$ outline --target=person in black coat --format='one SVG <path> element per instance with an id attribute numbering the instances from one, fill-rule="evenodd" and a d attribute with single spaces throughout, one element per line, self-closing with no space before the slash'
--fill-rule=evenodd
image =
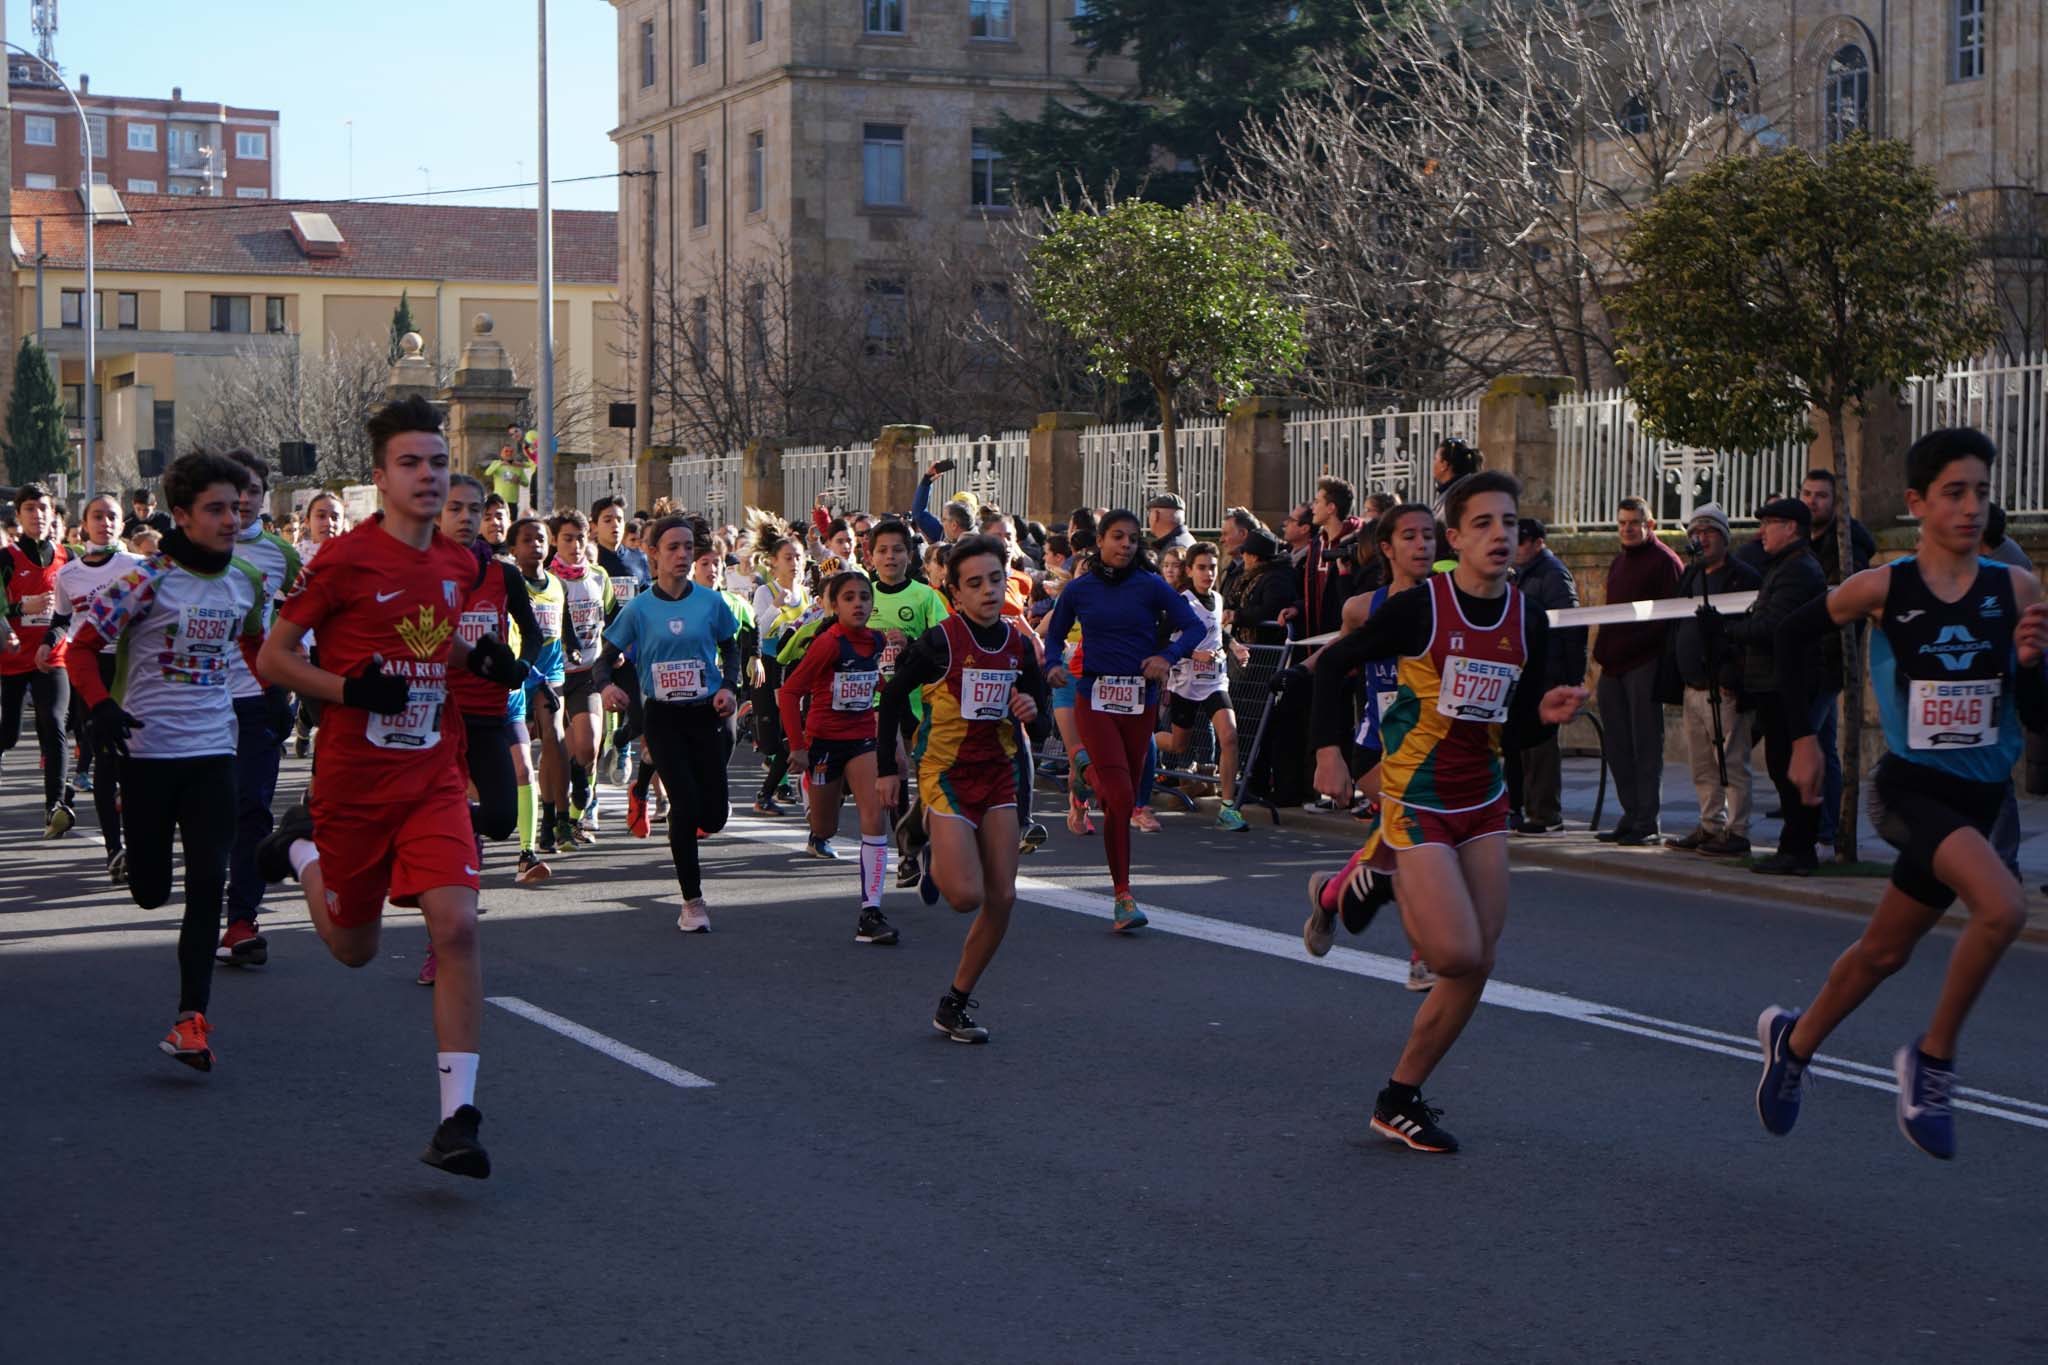
<path id="1" fill-rule="evenodd" d="M 1561 751 L 1555 730 L 1541 743 L 1509 756 L 1510 805 L 1521 814 L 1511 826 L 1518 833 L 1528 835 L 1548 834 L 1563 829 L 1561 802 Z M 1547 528 L 1538 517 L 1521 517 L 1517 526 L 1516 586 L 1535 605 L 1547 611 L 1573 608 L 1579 605 L 1575 580 L 1569 568 L 1547 546 Z M 1549 632 L 1543 676 L 1557 685 L 1581 685 L 1587 670 L 1587 631 L 1559 629 Z"/>

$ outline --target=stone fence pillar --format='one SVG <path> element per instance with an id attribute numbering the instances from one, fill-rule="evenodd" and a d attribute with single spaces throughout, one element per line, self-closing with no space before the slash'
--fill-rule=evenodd
<path id="1" fill-rule="evenodd" d="M 1277 528 L 1289 511 L 1289 460 L 1285 437 L 1286 411 L 1283 399 L 1257 395 L 1234 404 L 1226 418 L 1222 508 L 1242 507 L 1251 511 L 1266 525 Z"/>
<path id="2" fill-rule="evenodd" d="M 780 512 L 782 500 L 781 438 L 759 437 L 749 441 L 744 451 L 742 477 L 742 509 L 731 509 L 728 516 L 734 524 L 744 526 L 744 507 Z"/>
<path id="3" fill-rule="evenodd" d="M 1057 411 L 1041 414 L 1029 437 L 1027 501 L 1032 517 L 1055 529 L 1064 526 L 1070 513 L 1084 502 L 1082 460 L 1078 441 L 1083 430 L 1098 424 L 1100 419 L 1092 413 Z"/>
<path id="4" fill-rule="evenodd" d="M 634 452 L 633 492 L 628 510 L 651 510 L 658 499 L 671 495 L 672 484 L 668 467 L 674 452 L 664 448 L 647 447 Z"/>
<path id="5" fill-rule="evenodd" d="M 438 396 L 446 411 L 451 470 L 479 476 L 503 445 L 508 427 L 517 423 L 530 390 L 516 381 L 503 345 L 494 338 L 494 321 L 488 313 L 479 313 L 472 324 L 472 335 L 463 348 L 460 365 Z M 573 470 L 563 461 L 557 460 L 556 505 L 566 505 L 561 498 L 565 486 L 573 499 Z M 566 486 L 561 476 L 566 472 L 569 476 Z"/>
<path id="6" fill-rule="evenodd" d="M 911 507 L 920 475 L 918 445 L 934 435 L 933 427 L 913 424 L 885 425 L 874 442 L 866 507 L 876 516 L 906 514 Z"/>
<path id="7" fill-rule="evenodd" d="M 1495 379 L 1480 400 L 1477 440 L 1486 468 L 1508 470 L 1523 484 L 1519 512 L 1548 522 L 1554 518 L 1557 469 L 1557 445 L 1548 410 L 1554 399 L 1574 391 L 1574 382 L 1563 377 L 1507 375 Z"/>
<path id="8" fill-rule="evenodd" d="M 401 338 L 399 359 L 391 366 L 384 393 L 386 401 L 400 401 L 416 396 L 433 401 L 438 399 L 439 386 L 434 364 L 423 356 L 424 340 L 418 332 L 408 332 Z"/>

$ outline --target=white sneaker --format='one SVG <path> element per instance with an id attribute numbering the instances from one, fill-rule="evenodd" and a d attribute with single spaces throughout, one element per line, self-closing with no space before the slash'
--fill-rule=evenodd
<path id="1" fill-rule="evenodd" d="M 1421 958 L 1412 955 L 1406 986 L 1408 990 L 1416 992 L 1425 992 L 1433 988 L 1437 981 L 1437 976 Z"/>
<path id="2" fill-rule="evenodd" d="M 683 933 L 708 933 L 711 926 L 705 901 L 701 897 L 684 900 L 677 922 L 677 928 Z"/>

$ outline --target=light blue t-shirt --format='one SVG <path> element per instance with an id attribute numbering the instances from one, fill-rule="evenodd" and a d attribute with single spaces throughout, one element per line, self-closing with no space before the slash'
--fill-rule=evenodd
<path id="1" fill-rule="evenodd" d="M 655 591 L 644 592 L 629 600 L 605 630 L 604 641 L 630 656 L 637 670 L 643 701 L 686 702 L 708 700 L 725 685 L 718 664 L 719 645 L 737 635 L 739 623 L 722 595 L 691 584 L 680 599 L 667 599 Z"/>

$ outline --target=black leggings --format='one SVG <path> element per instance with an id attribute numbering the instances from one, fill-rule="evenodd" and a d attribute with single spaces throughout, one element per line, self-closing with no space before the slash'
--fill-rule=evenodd
<path id="1" fill-rule="evenodd" d="M 709 702 L 681 703 L 649 702 L 642 709 L 648 751 L 669 798 L 668 838 L 680 887 L 686 900 L 700 897 L 702 888 L 697 843 L 698 830 L 710 835 L 725 828 L 729 812 L 727 769 L 732 746 L 731 731 Z"/>
<path id="2" fill-rule="evenodd" d="M 103 763 L 92 794 L 98 824 L 110 858 L 123 848 L 118 760 Z M 98 653 L 98 665 L 102 683 L 111 692 L 118 662 L 111 652 L 103 650 Z M 92 752 L 90 744 L 82 745 L 81 770 Z M 82 726 L 75 733 L 83 735 L 85 731 Z"/>
<path id="3" fill-rule="evenodd" d="M 766 772 L 756 800 L 764 802 L 771 800 L 788 771 L 790 749 L 781 722 L 775 686 L 765 685 L 753 690 L 753 718 L 756 749 L 766 761 Z M 781 670 L 771 668 L 771 678 Z"/>
<path id="4" fill-rule="evenodd" d="M 34 671 L 0 677 L 0 756 L 13 748 L 19 740 L 24 701 L 32 697 L 36 710 L 36 734 L 42 757 L 45 807 L 53 807 L 65 799 L 69 756 L 66 734 L 70 701 L 69 677 L 61 668 L 51 672 Z"/>
<path id="5" fill-rule="evenodd" d="M 129 890 L 137 906 L 151 910 L 169 901 L 172 885 L 172 838 L 174 831 L 181 837 L 185 887 L 185 910 L 178 943 L 180 1011 L 208 1009 L 216 943 L 220 930 L 230 855 L 236 834 L 235 761 L 233 754 L 190 758 L 133 758 L 121 761 L 122 815 L 127 841 Z"/>
<path id="6" fill-rule="evenodd" d="M 484 839 L 495 841 L 509 838 L 517 827 L 518 785 L 511 755 L 512 732 L 506 716 L 463 716 L 466 733 L 466 759 L 470 780 L 478 793 L 470 808 L 473 827 Z"/>

